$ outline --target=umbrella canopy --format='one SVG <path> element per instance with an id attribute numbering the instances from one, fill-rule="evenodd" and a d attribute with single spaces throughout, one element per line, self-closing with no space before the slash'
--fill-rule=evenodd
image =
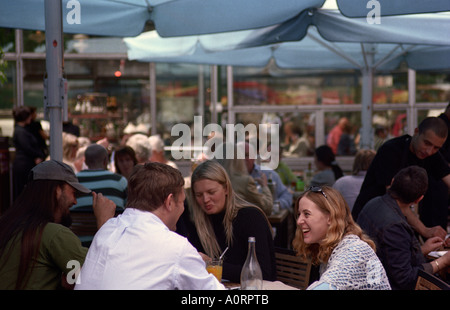
<path id="1" fill-rule="evenodd" d="M 294 17 L 304 10 L 313 7 L 321 7 L 326 0 L 280 0 L 274 5 L 272 0 L 207 0 L 105 0 L 59 0 L 62 2 L 63 32 L 68 33 L 79 33 L 106 36 L 135 36 L 142 32 L 147 21 L 152 21 L 160 36 L 180 36 L 239 30 L 263 27 L 280 23 L 290 19 Z M 0 5 L 0 27 L 39 30 L 45 30 L 44 0 L 1 0 Z"/>
<path id="2" fill-rule="evenodd" d="M 50 120 L 50 155 L 52 159 L 62 160 L 62 127 L 63 113 L 67 105 L 66 84 L 63 78 L 63 54 L 62 33 L 79 33 L 106 36 L 135 36 L 142 32 L 147 22 L 151 20 L 162 36 L 178 36 L 230 31 L 268 26 L 283 22 L 296 16 L 302 11 L 308 8 L 322 6 L 325 0 L 280 0 L 274 5 L 272 0 L 229 0 L 225 1 L 219 0 L 105 0 L 18 0 L 12 1 L 0 0 L 0 27 L 39 30 L 46 30 L 46 60 L 47 78 L 44 84 L 45 92 L 44 104 Z"/>
<path id="3" fill-rule="evenodd" d="M 163 38 L 155 31 L 146 32 L 136 37 L 123 39 L 128 49 L 128 59 L 151 62 L 169 62 L 247 66 L 266 66 L 272 57 L 280 68 L 348 69 L 361 69 L 369 65 L 367 61 L 367 54 L 374 54 L 374 61 L 370 66 L 379 70 L 393 70 L 403 61 L 407 61 L 409 67 L 417 70 L 450 68 L 450 38 L 447 33 L 450 28 L 450 13 L 444 13 L 386 17 L 381 25 L 370 25 L 362 18 L 346 18 L 336 10 L 319 10 L 312 12 L 304 12 L 295 18 L 278 25 L 257 29 L 206 35 Z"/>
<path id="4" fill-rule="evenodd" d="M 366 17 L 373 9 L 378 10 L 381 16 L 423 13 L 450 11 L 450 1 L 446 0 L 368 0 L 336 0 L 339 8 L 343 15 L 350 17 Z"/>
<path id="5" fill-rule="evenodd" d="M 405 60 L 410 67 L 417 70 L 424 69 L 450 68 L 450 39 L 447 34 L 450 27 L 450 14 L 444 13 L 385 17 L 381 25 L 368 24 L 365 18 L 348 19 L 335 10 L 319 10 L 303 18 L 303 23 L 296 23 L 295 18 L 287 22 L 268 28 L 230 33 L 224 33 L 219 36 L 214 35 L 180 38 L 184 43 L 177 44 L 177 37 L 169 40 L 158 37 L 156 33 L 144 34 L 135 38 L 128 38 L 124 40 L 127 45 L 129 59 L 153 62 L 181 62 L 244 66 L 266 66 L 272 58 L 280 68 L 338 69 L 360 69 L 363 77 L 362 112 L 363 125 L 361 139 L 363 147 L 369 146 L 371 134 L 372 79 L 375 70 L 394 70 Z M 280 42 L 284 39 L 293 42 Z"/>

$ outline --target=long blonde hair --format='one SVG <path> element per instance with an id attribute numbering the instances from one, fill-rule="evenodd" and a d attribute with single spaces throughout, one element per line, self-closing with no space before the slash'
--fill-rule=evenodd
<path id="1" fill-rule="evenodd" d="M 191 178 L 190 198 L 190 204 L 192 207 L 192 215 L 197 231 L 199 237 L 206 254 L 211 257 L 217 257 L 221 255 L 221 250 L 216 238 L 211 222 L 208 216 L 198 204 L 195 198 L 194 185 L 197 181 L 207 179 L 217 182 L 223 186 L 227 194 L 225 200 L 225 215 L 223 221 L 224 229 L 225 227 L 226 242 L 228 246 L 232 246 L 233 236 L 233 230 L 232 223 L 239 210 L 244 207 L 257 207 L 245 201 L 233 192 L 230 180 L 224 168 L 217 162 L 213 160 L 208 160 L 199 165 L 194 171 Z"/>
<path id="2" fill-rule="evenodd" d="M 361 240 L 365 242 L 375 251 L 375 244 L 362 230 L 357 223 L 354 222 L 349 207 L 340 192 L 328 186 L 320 187 L 325 196 L 319 191 L 315 192 L 310 190 L 306 191 L 297 201 L 295 205 L 295 211 L 298 215 L 299 201 L 305 197 L 312 201 L 322 212 L 330 217 L 330 223 L 326 236 L 320 244 L 306 244 L 303 239 L 303 235 L 302 231 L 298 226 L 293 242 L 293 246 L 297 253 L 305 258 L 311 258 L 313 264 L 326 263 L 334 249 L 346 235 L 351 234 L 358 236 Z"/>

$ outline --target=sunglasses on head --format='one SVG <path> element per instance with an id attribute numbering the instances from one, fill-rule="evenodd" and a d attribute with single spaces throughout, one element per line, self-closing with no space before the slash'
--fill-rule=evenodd
<path id="1" fill-rule="evenodd" d="M 316 186 L 312 186 L 307 190 L 309 191 L 317 193 L 321 193 L 327 200 L 327 196 L 324 191 L 323 191 L 321 187 Z"/>

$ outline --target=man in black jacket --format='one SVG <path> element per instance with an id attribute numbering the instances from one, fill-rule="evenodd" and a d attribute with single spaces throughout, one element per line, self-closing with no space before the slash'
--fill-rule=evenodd
<path id="1" fill-rule="evenodd" d="M 448 188 L 450 188 L 450 167 L 439 151 L 447 138 L 448 128 L 442 120 L 436 117 L 428 117 L 420 123 L 413 136 L 406 135 L 391 139 L 383 144 L 378 151 L 366 175 L 359 194 L 352 210 L 353 218 L 357 220 L 359 213 L 367 202 L 374 197 L 384 195 L 394 176 L 400 169 L 413 165 L 421 166 L 427 171 L 429 183 L 428 189 L 419 205 L 420 221 L 411 210 L 406 214 L 409 224 L 420 234 L 426 238 L 434 236 L 445 237 L 446 233 L 448 206 Z"/>
<path id="2" fill-rule="evenodd" d="M 410 166 L 400 170 L 395 176 L 391 185 L 383 196 L 376 197 L 369 201 L 358 216 L 358 225 L 375 241 L 377 248 L 376 252 L 386 271 L 392 289 L 412 290 L 415 286 L 419 268 L 433 274 L 448 267 L 450 263 L 450 252 L 443 256 L 431 262 L 427 262 L 425 256 L 431 251 L 436 250 L 444 244 L 443 238 L 437 237 L 430 238 L 421 246 L 414 231 L 405 219 L 404 213 L 410 211 L 410 204 L 416 204 L 423 198 L 428 186 L 428 180 L 426 170 L 417 166 Z"/>

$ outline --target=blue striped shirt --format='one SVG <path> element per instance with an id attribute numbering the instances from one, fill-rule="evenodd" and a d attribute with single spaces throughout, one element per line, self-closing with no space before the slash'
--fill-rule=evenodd
<path id="1" fill-rule="evenodd" d="M 106 197 L 114 202 L 118 210 L 123 210 L 126 204 L 127 192 L 127 179 L 121 175 L 112 172 L 108 170 L 83 170 L 76 174 L 80 184 L 97 193 L 101 193 Z M 92 210 L 92 194 L 83 194 L 77 197 L 77 204 L 71 207 L 71 210 Z"/>

